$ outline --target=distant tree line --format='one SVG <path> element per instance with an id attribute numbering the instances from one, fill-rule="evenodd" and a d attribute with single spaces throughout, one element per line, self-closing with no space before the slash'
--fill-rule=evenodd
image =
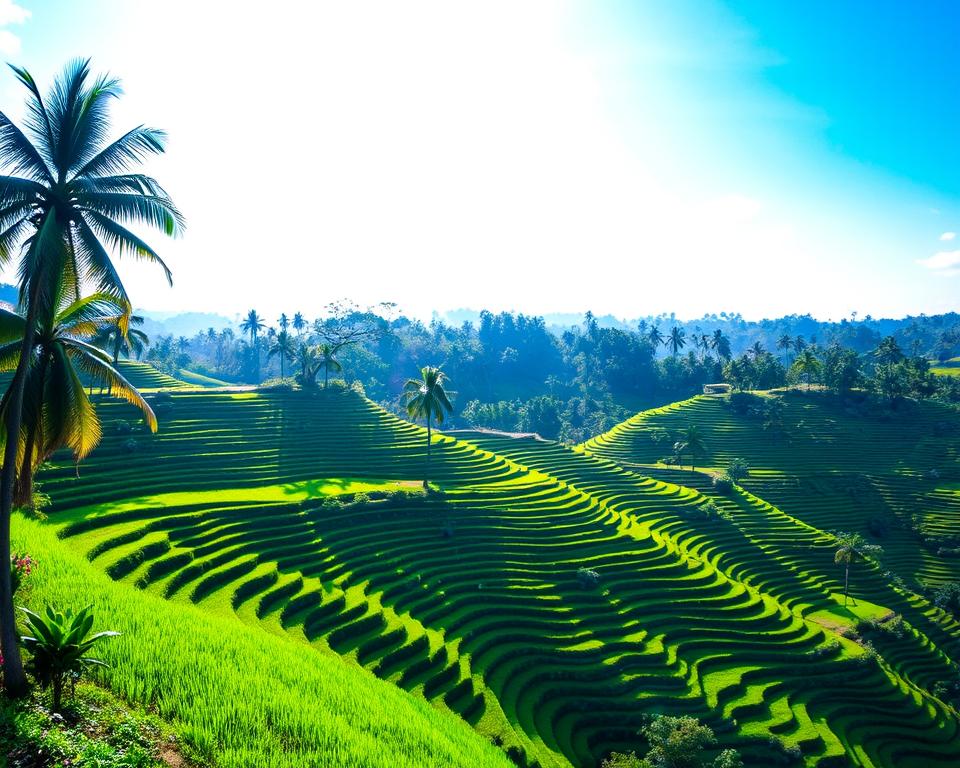
<path id="1" fill-rule="evenodd" d="M 928 353 L 906 351 L 897 336 L 877 337 L 869 327 L 845 321 L 820 331 L 829 342 L 819 343 L 816 336 L 783 332 L 771 335 L 765 321 L 746 325 L 774 342 L 769 346 L 759 338 L 746 345 L 734 315 L 725 317 L 721 324 L 739 328 L 736 344 L 723 328 L 668 326 L 642 320 L 633 330 L 603 325 L 589 312 L 580 324 L 559 332 L 542 318 L 522 314 L 481 312 L 476 323 L 466 321 L 458 326 L 391 316 L 392 305 L 361 309 L 346 301 L 327 305 L 319 318 L 310 320 L 302 313 L 282 314 L 273 325 L 251 309 L 237 329 L 209 330 L 191 338 L 155 338 L 144 357 L 171 374 L 184 367 L 230 382 L 298 384 L 305 387 L 324 386 L 333 378 L 360 385 L 368 396 L 398 413 L 404 413 L 401 392 L 412 371 L 438 365 L 458 389 L 457 409 L 448 427 L 483 427 L 515 432 L 535 432 L 545 437 L 576 442 L 603 431 L 639 410 L 701 393 L 705 384 L 724 382 L 736 390 L 769 389 L 790 385 L 839 391 L 871 390 L 894 406 L 904 398 L 933 398 L 960 403 L 960 379 L 932 375 Z M 806 327 L 811 320 L 791 317 L 777 328 Z"/>

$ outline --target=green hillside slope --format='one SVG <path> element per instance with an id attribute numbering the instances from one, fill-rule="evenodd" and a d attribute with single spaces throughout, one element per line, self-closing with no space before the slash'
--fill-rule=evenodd
<path id="1" fill-rule="evenodd" d="M 300 640 L 303 654 L 334 652 L 467 721 L 484 735 L 497 739 L 520 765 L 594 766 L 613 749 L 642 749 L 636 734 L 645 713 L 692 713 L 712 724 L 723 744 L 738 747 L 754 765 L 768 765 L 782 758 L 781 745 L 800 748 L 809 765 L 920 766 L 954 765 L 959 737 L 957 715 L 930 694 L 933 684 L 952 675 L 960 634 L 943 613 L 890 587 L 876 572 L 858 569 L 855 608 L 839 606 L 840 581 L 824 531 L 749 494 L 723 501 L 725 515 L 709 519 L 697 510 L 707 499 L 702 491 L 550 443 L 477 434 L 435 437 L 433 478 L 444 493 L 330 502 L 331 494 L 405 487 L 423 476 L 424 432 L 349 392 L 315 393 L 172 393 L 159 435 L 129 434 L 109 426 L 130 416 L 126 406 L 104 405 L 107 438 L 77 476 L 71 464 L 54 465 L 42 478 L 56 505 L 52 517 L 71 544 L 114 578 L 174 602 Z M 878 640 L 879 656 L 845 635 L 860 618 L 885 616 L 892 609 L 906 620 L 903 638 Z M 596 573 L 593 586 L 580 569 Z"/>
<path id="2" fill-rule="evenodd" d="M 686 426 L 696 424 L 706 440 L 707 454 L 697 462 L 721 470 L 735 457 L 745 458 L 753 469 L 743 486 L 793 516 L 823 530 L 859 530 L 885 547 L 885 565 L 907 579 L 933 584 L 960 579 L 960 558 L 952 552 L 960 543 L 960 417 L 955 410 L 932 403 L 906 403 L 894 411 L 867 401 L 847 404 L 826 393 L 793 392 L 782 395 L 703 396 L 641 414 L 583 445 L 588 452 L 627 464 L 651 465 L 671 453 L 671 446 Z"/>
<path id="3" fill-rule="evenodd" d="M 131 701 L 154 706 L 221 766 L 243 768 L 332 765 L 365 768 L 478 767 L 503 768 L 510 765 L 501 752 L 477 737 L 461 722 L 408 696 L 368 674 L 329 655 L 303 652 L 302 645 L 190 606 L 173 604 L 124 584 L 115 584 L 66 543 L 58 540 L 51 528 L 16 516 L 14 520 L 14 548 L 29 550 L 39 562 L 26 589 L 29 605 L 94 605 L 98 627 L 120 630 L 122 636 L 100 646 L 97 654 L 111 665 L 99 674 L 102 680 Z"/>

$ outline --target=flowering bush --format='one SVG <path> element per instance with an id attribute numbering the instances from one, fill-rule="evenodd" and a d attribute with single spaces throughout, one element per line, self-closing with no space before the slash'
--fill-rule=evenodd
<path id="1" fill-rule="evenodd" d="M 28 553 L 20 553 L 14 552 L 11 556 L 11 572 L 12 590 L 15 594 L 22 583 L 24 578 L 30 574 L 36 566 L 36 562 Z"/>

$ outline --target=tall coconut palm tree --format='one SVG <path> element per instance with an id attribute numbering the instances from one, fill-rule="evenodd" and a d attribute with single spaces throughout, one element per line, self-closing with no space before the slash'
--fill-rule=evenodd
<path id="1" fill-rule="evenodd" d="M 277 334 L 268 350 L 268 359 L 276 355 L 279 356 L 280 366 L 280 374 L 281 378 L 285 378 L 285 360 L 293 357 L 296 353 L 293 340 L 285 328 Z"/>
<path id="2" fill-rule="evenodd" d="M 844 566 L 844 608 L 847 604 L 849 592 L 849 578 L 851 565 L 858 561 L 864 561 L 877 558 L 883 551 L 881 546 L 867 543 L 860 533 L 835 532 L 836 544 L 835 563 Z"/>
<path id="3" fill-rule="evenodd" d="M 794 349 L 796 352 L 798 354 L 804 350 L 808 346 L 806 341 L 802 335 L 797 335 L 794 340 Z"/>
<path id="4" fill-rule="evenodd" d="M 286 331 L 290 325 L 290 321 L 288 317 L 285 313 L 282 313 L 278 320 L 278 324 L 281 331 Z"/>
<path id="5" fill-rule="evenodd" d="M 674 326 L 671 330 L 669 335 L 665 343 L 671 350 L 672 356 L 675 358 L 680 350 L 686 345 L 686 335 L 684 330 L 678 326 Z"/>
<path id="6" fill-rule="evenodd" d="M 303 315 L 299 311 L 293 316 L 292 325 L 298 336 L 302 335 L 303 330 L 309 325 Z"/>
<path id="7" fill-rule="evenodd" d="M 706 452 L 706 443 L 696 424 L 687 426 L 680 439 L 674 445 L 674 451 L 678 457 L 681 467 L 683 454 L 689 452 L 691 456 L 691 472 L 695 471 L 694 458 L 697 456 L 703 456 Z"/>
<path id="8" fill-rule="evenodd" d="M 757 341 L 747 350 L 747 354 L 751 356 L 755 362 L 764 355 L 766 351 L 761 342 Z"/>
<path id="9" fill-rule="evenodd" d="M 127 309 L 126 303 L 107 293 L 100 293 L 75 301 L 62 287 L 55 308 L 38 321 L 24 395 L 17 459 L 20 469 L 17 479 L 14 503 L 18 506 L 28 506 L 32 498 L 32 480 L 35 470 L 59 448 L 70 447 L 79 462 L 99 443 L 101 432 L 98 417 L 81 380 L 80 373 L 93 382 L 108 386 L 113 394 L 141 408 L 151 430 L 156 431 L 157 421 L 150 407 L 135 388 L 112 366 L 109 354 L 91 344 L 92 339 L 103 326 L 116 325 Z M 13 312 L 0 308 L 0 339 L 6 340 L 0 347 L 0 371 L 10 371 L 16 367 L 26 326 L 25 318 Z M 0 413 L 4 414 L 10 403 L 9 391 L 0 402 Z"/>
<path id="10" fill-rule="evenodd" d="M 254 309 L 251 309 L 240 325 L 241 330 L 245 333 L 249 334 L 251 346 L 256 346 L 257 339 L 260 332 L 266 328 L 266 324 Z"/>
<path id="11" fill-rule="evenodd" d="M 658 326 L 653 325 L 647 334 L 647 338 L 655 349 L 665 343 L 665 338 Z"/>
<path id="12" fill-rule="evenodd" d="M 69 63 L 44 99 L 34 78 L 26 69 L 12 67 L 17 79 L 27 90 L 25 131 L 0 112 L 0 169 L 9 175 L 0 175 L 0 266 L 7 266 L 17 256 L 18 285 L 25 326 L 18 362 L 7 395 L 5 435 L 20 435 L 24 395 L 38 319 L 55 310 L 55 286 L 63 285 L 75 301 L 80 299 L 82 283 L 130 303 L 109 251 L 158 264 L 171 281 L 171 273 L 155 251 L 127 226 L 148 226 L 172 237 L 182 231 L 183 219 L 166 192 L 152 177 L 130 170 L 149 157 L 164 152 L 166 134 L 156 129 L 138 125 L 110 143 L 109 102 L 121 94 L 119 81 L 106 75 L 91 79 L 88 59 Z M 4 659 L 5 689 L 10 696 L 22 696 L 27 688 L 17 644 L 11 582 L 7 568 L 0 568 L 0 650 Z M 8 562 L 10 553 L 10 521 L 16 481 L 18 440 L 6 440 L 0 477 L 0 562 Z"/>
<path id="13" fill-rule="evenodd" d="M 777 348 L 781 350 L 784 354 L 784 361 L 789 352 L 794 346 L 794 340 L 790 335 L 785 333 L 777 340 Z"/>
<path id="14" fill-rule="evenodd" d="M 804 349 L 797 357 L 792 366 L 804 379 L 807 389 L 810 389 L 811 379 L 821 371 L 822 365 L 820 361 L 813 353 L 810 349 Z"/>
<path id="15" fill-rule="evenodd" d="M 425 419 L 427 428 L 427 448 L 425 473 L 422 487 L 427 488 L 430 471 L 430 464 L 432 437 L 432 420 L 436 419 L 438 425 L 443 423 L 445 414 L 452 414 L 453 408 L 450 398 L 455 394 L 445 392 L 446 375 L 437 367 L 426 366 L 421 369 L 420 379 L 413 378 L 408 380 L 404 387 L 404 399 L 407 411 L 412 419 Z"/>
<path id="16" fill-rule="evenodd" d="M 329 344 L 323 344 L 316 348 L 318 358 L 314 372 L 314 377 L 322 367 L 325 377 L 324 384 L 324 390 L 328 385 L 329 375 L 331 371 L 337 373 L 342 371 L 342 366 L 334 357 L 338 352 L 337 348 Z"/>

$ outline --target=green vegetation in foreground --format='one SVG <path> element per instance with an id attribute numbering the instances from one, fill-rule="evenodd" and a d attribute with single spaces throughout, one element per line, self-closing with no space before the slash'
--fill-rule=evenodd
<path id="1" fill-rule="evenodd" d="M 708 473 L 616 462 L 545 441 L 490 434 L 432 435 L 431 480 L 441 493 L 390 493 L 390 485 L 421 478 L 426 459 L 425 430 L 386 413 L 357 394 L 334 387 L 314 392 L 172 392 L 159 434 L 135 433 L 136 450 L 124 448 L 131 433 L 111 428 L 79 474 L 68 460 L 46 470 L 41 481 L 52 498 L 51 521 L 99 570 L 185 609 L 215 616 L 223 633 L 246 622 L 257 637 L 275 634 L 298 640 L 285 646 L 300 659 L 339 654 L 441 710 L 456 713 L 526 766 L 598 766 L 611 752 L 645 752 L 638 732 L 649 715 L 693 716 L 714 731 L 720 748 L 737 748 L 748 764 L 771 765 L 799 752 L 805 764 L 953 768 L 960 728 L 957 716 L 933 693 L 954 676 L 960 652 L 958 626 L 929 603 L 893 586 L 869 562 L 851 564 L 850 606 L 843 608 L 843 577 L 832 535 L 740 489 L 717 495 Z M 292 497 L 284 488 L 350 488 L 322 478 L 373 478 L 378 488 L 336 496 Z M 705 461 L 712 467 L 727 438 L 704 426 Z M 130 407 L 104 403 L 104 424 L 128 422 Z M 261 486 L 270 487 L 266 501 L 249 498 Z"/>
<path id="2" fill-rule="evenodd" d="M 29 699 L 14 701 L 0 698 L 0 765 L 16 768 L 23 766 L 47 766 L 54 768 L 73 766 L 94 766 L 98 768 L 167 768 L 172 765 L 183 767 L 202 764 L 191 759 L 189 747 L 181 743 L 170 725 L 157 716 L 132 709 L 102 688 L 81 681 L 77 686 L 61 715 L 53 715 L 48 708 L 47 698 L 36 691 Z"/>
<path id="3" fill-rule="evenodd" d="M 190 606 L 175 604 L 112 581 L 58 537 L 52 527 L 15 515 L 14 547 L 30 550 L 40 564 L 30 576 L 29 606 L 93 604 L 98 628 L 116 629 L 123 634 L 98 647 L 98 654 L 112 666 L 98 672 L 98 679 L 129 701 L 153 708 L 176 727 L 206 760 L 214 759 L 220 768 L 325 765 L 395 768 L 510 766 L 503 754 L 480 738 L 460 721 L 332 656 L 313 652 L 294 642 Z"/>

